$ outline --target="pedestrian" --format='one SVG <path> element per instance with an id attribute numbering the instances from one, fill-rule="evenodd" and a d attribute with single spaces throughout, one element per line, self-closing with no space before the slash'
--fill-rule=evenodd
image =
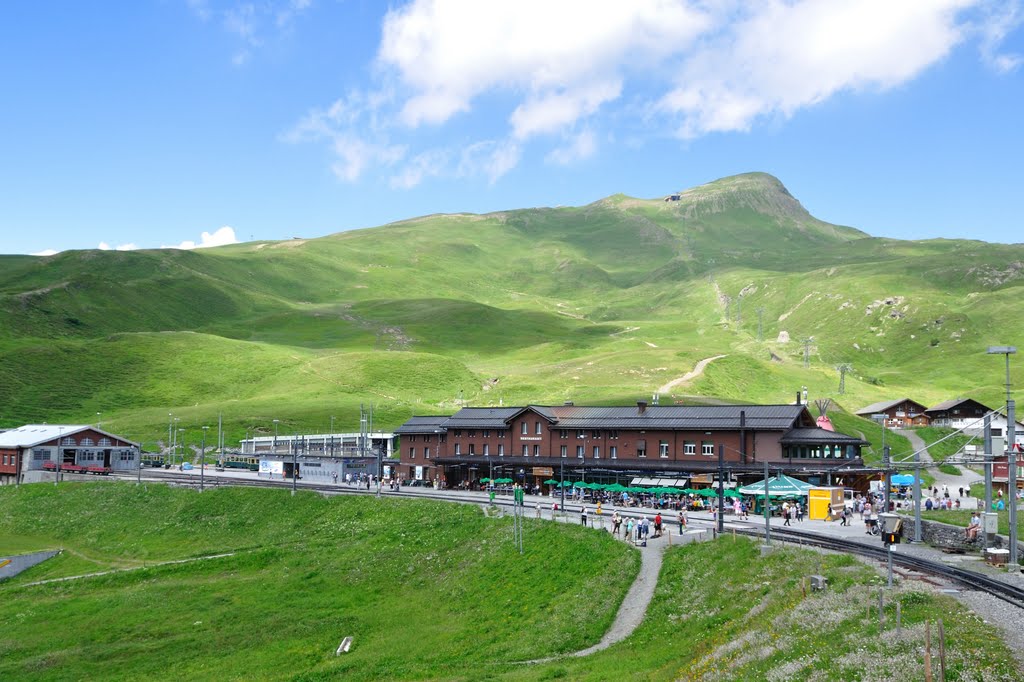
<path id="1" fill-rule="evenodd" d="M 587 526 L 587 509 L 584 505 L 581 510 L 581 523 L 583 526 Z"/>
<path id="2" fill-rule="evenodd" d="M 337 485 L 338 479 L 338 474 L 336 471 L 332 473 L 333 478 L 333 482 L 336 486 Z"/>
<path id="3" fill-rule="evenodd" d="M 799 523 L 803 521 L 804 512 L 802 506 L 798 501 L 795 505 L 796 519 Z"/>
<path id="4" fill-rule="evenodd" d="M 656 514 L 654 521 L 654 528 L 655 530 L 654 537 L 662 537 L 662 518 L 660 512 Z"/>
<path id="5" fill-rule="evenodd" d="M 791 514 L 791 509 L 788 503 L 784 503 L 782 511 L 784 521 L 783 526 L 791 526 L 790 520 Z"/>
<path id="6" fill-rule="evenodd" d="M 621 524 L 621 517 L 617 511 L 613 510 L 612 519 L 612 531 L 615 536 L 619 537 L 620 530 Z"/>
<path id="7" fill-rule="evenodd" d="M 961 497 L 961 499 L 964 495 L 964 489 L 961 485 L 958 490 L 959 494 L 958 497 Z"/>
<path id="8" fill-rule="evenodd" d="M 536 518 L 539 519 L 541 518 L 541 503 L 537 501 L 536 506 Z"/>
<path id="9" fill-rule="evenodd" d="M 632 540 L 633 536 L 634 523 L 631 518 L 627 519 L 626 526 L 626 530 L 625 537 Z"/>
<path id="10" fill-rule="evenodd" d="M 679 534 L 682 535 L 684 532 L 686 524 L 686 515 L 685 509 L 681 509 L 678 513 Z"/>

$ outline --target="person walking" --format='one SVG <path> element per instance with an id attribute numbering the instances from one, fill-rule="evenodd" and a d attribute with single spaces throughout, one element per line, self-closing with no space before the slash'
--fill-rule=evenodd
<path id="1" fill-rule="evenodd" d="M 659 511 L 656 515 L 654 521 L 654 537 L 656 538 L 662 536 L 662 518 Z"/>
<path id="2" fill-rule="evenodd" d="M 581 510 L 581 523 L 583 526 L 587 526 L 587 518 L 588 520 L 587 509 L 584 505 Z"/>
<path id="3" fill-rule="evenodd" d="M 791 526 L 790 519 L 791 513 L 791 509 L 788 503 L 784 503 L 782 511 L 784 520 L 783 526 Z"/>
<path id="4" fill-rule="evenodd" d="M 632 518 L 627 519 L 626 526 L 626 531 L 625 535 L 626 539 L 631 540 L 633 539 L 634 522 Z"/>
<path id="5" fill-rule="evenodd" d="M 679 534 L 681 535 L 684 533 L 686 525 L 686 514 L 685 509 L 681 509 L 678 513 Z"/>

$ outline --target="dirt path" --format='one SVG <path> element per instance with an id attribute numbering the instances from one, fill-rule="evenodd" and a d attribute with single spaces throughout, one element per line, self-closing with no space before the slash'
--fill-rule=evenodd
<path id="1" fill-rule="evenodd" d="M 109 570 L 80 575 L 49 579 L 26 583 L 22 587 L 34 586 L 68 581 L 88 578 L 123 572 L 168 565 L 188 563 L 197 561 L 201 561 L 234 556 L 234 552 L 228 553 L 184 559 L 151 563 L 141 566 L 137 566 L 126 568 L 117 568 Z"/>
<path id="2" fill-rule="evenodd" d="M 930 470 L 935 480 L 934 485 L 941 490 L 943 485 L 947 486 L 951 496 L 956 496 L 960 488 L 974 487 L 977 493 L 977 484 L 984 480 L 981 475 L 962 466 L 958 466 L 962 472 L 960 476 L 956 476 L 943 473 L 936 468 Z M 894 431 L 908 439 L 914 451 L 921 451 L 921 463 L 931 463 L 935 461 L 926 448 L 926 444 L 913 429 L 902 429 Z"/>
<path id="3" fill-rule="evenodd" d="M 680 377 L 676 378 L 662 386 L 658 389 L 658 393 L 668 394 L 675 387 L 686 383 L 702 374 L 707 365 L 716 360 L 726 357 L 728 355 L 722 354 L 703 359 L 699 361 L 695 364 L 694 369 Z"/>

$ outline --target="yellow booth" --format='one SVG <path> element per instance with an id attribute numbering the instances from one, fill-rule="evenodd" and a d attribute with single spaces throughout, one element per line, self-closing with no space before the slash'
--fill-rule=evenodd
<path id="1" fill-rule="evenodd" d="M 834 520 L 844 506 L 843 487 L 811 487 L 808 492 L 808 515 L 810 520 Z"/>

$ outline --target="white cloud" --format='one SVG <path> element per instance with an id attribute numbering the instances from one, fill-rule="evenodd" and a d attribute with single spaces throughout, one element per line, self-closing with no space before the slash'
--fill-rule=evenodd
<path id="1" fill-rule="evenodd" d="M 29 255 L 43 257 L 55 255 L 60 252 L 53 249 L 46 249 L 41 251 L 29 254 Z"/>
<path id="2" fill-rule="evenodd" d="M 193 14 L 205 24 L 216 18 L 218 24 L 235 42 L 230 61 L 236 66 L 245 65 L 256 52 L 267 44 L 279 41 L 289 35 L 296 19 L 308 10 L 313 4 L 311 0 L 262 0 L 256 1 L 234 0 L 186 0 L 186 4 Z"/>
<path id="3" fill-rule="evenodd" d="M 132 243 L 128 243 L 122 244 L 112 248 L 110 245 L 105 242 L 100 242 L 96 249 L 103 250 L 129 251 L 138 249 L 136 244 Z"/>
<path id="4" fill-rule="evenodd" d="M 886 0 L 821 0 L 795 3 L 772 0 L 762 4 L 686 58 L 678 77 L 677 86 L 661 99 L 661 108 L 680 117 L 679 133 L 688 138 L 712 132 L 748 130 L 759 117 L 779 114 L 787 118 L 802 108 L 819 103 L 843 90 L 883 90 L 904 83 L 947 55 L 964 37 L 955 13 L 965 5 L 964 0 L 930 0 L 926 2 L 890 2 Z"/>
<path id="5" fill-rule="evenodd" d="M 205 231 L 201 233 L 199 244 L 191 240 L 186 240 L 177 245 L 173 246 L 164 245 L 160 248 L 173 248 L 187 250 L 220 246 L 239 243 L 233 228 L 229 226 L 224 226 L 212 233 Z"/>
<path id="6" fill-rule="evenodd" d="M 554 149 L 545 159 L 550 162 L 559 165 L 568 165 L 591 157 L 596 151 L 596 141 L 593 133 L 589 130 L 584 130 L 574 137 L 568 145 Z"/>
<path id="7" fill-rule="evenodd" d="M 633 140 L 670 135 L 691 138 L 717 132 L 747 131 L 763 120 L 786 119 L 844 92 L 880 92 L 904 85 L 969 41 L 976 42 L 982 60 L 999 73 L 1017 69 L 1023 58 L 1001 48 L 1023 21 L 1019 0 L 575 0 L 413 0 L 385 14 L 370 87 L 353 90 L 326 109 L 314 109 L 281 138 L 290 142 L 319 140 L 330 145 L 333 172 L 343 182 L 355 182 L 370 174 L 385 176 L 394 187 L 413 187 L 433 177 L 482 177 L 493 183 L 517 165 L 528 145 L 547 145 L 546 161 L 565 165 L 593 156 L 598 138 Z"/>
<path id="8" fill-rule="evenodd" d="M 468 0 L 417 0 L 385 15 L 378 63 L 393 70 L 411 93 L 401 110 L 401 120 L 408 126 L 443 123 L 457 113 L 469 110 L 473 99 L 493 89 L 527 93 L 528 100 L 542 102 L 560 96 L 563 106 L 572 102 L 583 104 L 594 83 L 615 83 L 620 70 L 653 66 L 694 39 L 708 26 L 708 14 L 684 1 L 654 0 L 574 0 L 554 2 L 547 0 L 488 1 Z M 601 104 L 606 98 L 590 102 L 594 106 Z M 588 112 L 584 106 L 577 115 Z"/>

